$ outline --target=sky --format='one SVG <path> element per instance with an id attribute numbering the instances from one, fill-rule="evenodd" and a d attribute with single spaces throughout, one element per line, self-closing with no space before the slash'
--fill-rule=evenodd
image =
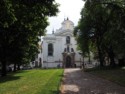
<path id="1" fill-rule="evenodd" d="M 60 4 L 59 9 L 60 12 L 56 15 L 58 16 L 52 17 L 50 17 L 48 21 L 49 21 L 50 25 L 46 28 L 47 30 L 47 34 L 51 34 L 54 28 L 54 30 L 55 32 L 57 28 L 58 30 L 61 26 L 61 23 L 65 20 L 63 19 L 68 17 L 69 19 L 70 20 L 74 23 L 75 27 L 78 23 L 79 18 L 80 20 L 80 14 L 82 7 L 83 9 L 84 3 L 82 0 L 55 0 L 56 2 Z"/>

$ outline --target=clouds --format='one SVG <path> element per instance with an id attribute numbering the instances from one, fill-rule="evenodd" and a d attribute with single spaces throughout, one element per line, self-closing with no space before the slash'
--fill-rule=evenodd
<path id="1" fill-rule="evenodd" d="M 47 33 L 50 33 L 48 34 L 52 33 L 53 28 L 55 30 L 60 28 L 61 26 L 61 22 L 65 19 L 63 18 L 67 18 L 67 17 L 72 21 L 73 21 L 76 26 L 80 17 L 80 13 L 83 6 L 84 6 L 84 2 L 81 0 L 56 0 L 56 2 L 60 4 L 59 11 L 60 11 L 56 17 L 50 17 L 49 20 L 50 24 L 47 28 Z"/>

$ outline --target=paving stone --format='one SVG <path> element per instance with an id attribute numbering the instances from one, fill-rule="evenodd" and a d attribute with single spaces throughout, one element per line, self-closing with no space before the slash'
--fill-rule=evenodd
<path id="1" fill-rule="evenodd" d="M 61 86 L 62 87 L 61 90 L 61 94 L 125 94 L 125 87 L 123 87 L 117 84 L 112 82 L 98 77 L 83 71 L 77 68 L 73 69 L 72 68 L 70 69 L 65 69 L 64 71 L 64 75 L 63 82 Z"/>

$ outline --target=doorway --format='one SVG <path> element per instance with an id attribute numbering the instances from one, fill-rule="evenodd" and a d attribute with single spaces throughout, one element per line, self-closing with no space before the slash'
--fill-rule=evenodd
<path id="1" fill-rule="evenodd" d="M 71 67 L 71 58 L 72 57 L 68 56 L 66 58 L 66 65 L 65 63 L 66 66 L 64 67 L 69 68 Z"/>

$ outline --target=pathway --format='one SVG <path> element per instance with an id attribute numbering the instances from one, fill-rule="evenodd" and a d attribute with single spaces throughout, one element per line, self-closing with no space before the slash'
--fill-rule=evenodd
<path id="1" fill-rule="evenodd" d="M 62 94 L 125 94 L 125 87 L 120 86 L 114 83 L 104 79 L 100 78 L 88 73 L 81 71 L 83 70 L 77 69 L 65 69 L 64 74 L 63 82 L 61 88 L 61 90 Z"/>

